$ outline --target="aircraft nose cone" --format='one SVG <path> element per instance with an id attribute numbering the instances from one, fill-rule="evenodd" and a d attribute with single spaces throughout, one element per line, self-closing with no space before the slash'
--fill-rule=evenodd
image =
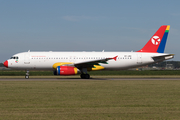
<path id="1" fill-rule="evenodd" d="M 8 62 L 7 59 L 4 63 L 4 66 L 8 68 Z"/>

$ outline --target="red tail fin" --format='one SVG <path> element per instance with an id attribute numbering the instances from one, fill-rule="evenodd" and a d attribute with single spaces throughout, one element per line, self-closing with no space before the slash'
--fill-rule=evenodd
<path id="1" fill-rule="evenodd" d="M 165 25 L 161 26 L 158 30 L 150 39 L 142 49 L 136 52 L 153 52 L 158 53 L 156 52 L 163 53 L 164 51 L 164 50 L 168 34 L 170 26 L 168 25 Z"/>

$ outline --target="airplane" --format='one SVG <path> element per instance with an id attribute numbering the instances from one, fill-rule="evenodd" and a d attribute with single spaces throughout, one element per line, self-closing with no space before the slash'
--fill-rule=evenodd
<path id="1" fill-rule="evenodd" d="M 104 50 L 101 52 L 51 52 L 53 51 L 45 52 L 31 52 L 31 51 L 19 53 L 14 55 L 9 59 L 4 62 L 4 66 L 8 68 L 14 69 L 25 70 L 27 71 L 25 77 L 27 80 L 29 77 L 29 70 L 52 70 L 54 73 L 54 75 L 71 75 L 82 74 L 79 76 L 83 79 L 89 79 L 90 77 L 91 76 L 87 73 L 90 71 L 99 70 L 121 70 L 138 67 L 143 66 L 150 64 L 151 64 L 174 58 L 174 54 L 172 54 L 164 53 L 164 51 L 168 35 L 170 27 L 170 25 L 162 25 L 150 39 L 145 45 L 143 48 L 135 52 L 104 52 Z"/>

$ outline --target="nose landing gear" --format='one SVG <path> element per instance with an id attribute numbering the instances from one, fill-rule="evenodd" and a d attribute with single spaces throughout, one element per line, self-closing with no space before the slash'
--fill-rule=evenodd
<path id="1" fill-rule="evenodd" d="M 27 70 L 26 72 L 25 79 L 29 79 L 29 71 Z"/>

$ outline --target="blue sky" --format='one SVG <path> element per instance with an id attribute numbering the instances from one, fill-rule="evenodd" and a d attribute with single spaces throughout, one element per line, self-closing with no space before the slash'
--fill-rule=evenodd
<path id="1" fill-rule="evenodd" d="M 9 58 L 14 54 L 30 50 L 33 51 L 103 51 L 101 50 L 110 51 L 136 51 L 142 48 L 161 25 L 171 25 L 171 26 L 165 51 L 167 53 L 174 53 L 175 55 L 174 61 L 180 61 L 180 42 L 179 38 L 180 30 L 180 1 L 176 0 L 150 0 L 152 1 L 141 0 L 68 0 L 0 0 L 0 57 L 0 62 L 2 62 Z"/>

